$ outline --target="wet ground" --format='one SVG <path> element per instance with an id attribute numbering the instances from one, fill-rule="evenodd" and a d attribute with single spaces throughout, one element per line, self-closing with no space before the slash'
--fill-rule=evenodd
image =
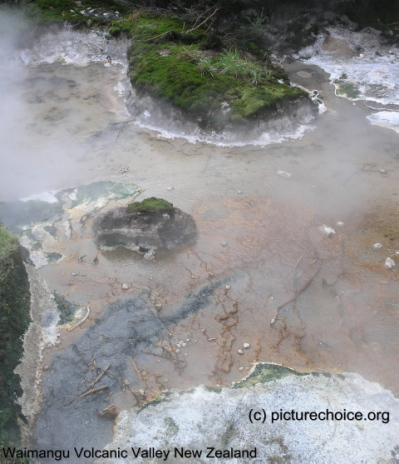
<path id="1" fill-rule="evenodd" d="M 384 268 L 385 259 L 399 251 L 399 178 L 398 135 L 393 131 L 371 125 L 365 117 L 372 112 L 363 101 L 353 102 L 336 97 L 327 75 L 318 67 L 299 62 L 285 63 L 293 81 L 310 89 L 316 89 L 328 109 L 313 122 L 314 128 L 300 139 L 265 146 L 223 147 L 158 137 L 158 133 L 137 127 L 127 114 L 118 85 L 125 71 L 122 65 L 106 66 L 106 62 L 80 67 L 55 63 L 24 69 L 13 82 L 8 97 L 16 106 L 8 125 L 17 124 L 19 134 L 3 129 L 5 169 L 1 171 L 1 201 L 7 201 L 53 189 L 70 188 L 100 180 L 136 185 L 143 191 L 139 197 L 161 196 L 194 217 L 200 233 L 197 243 L 192 247 L 148 261 L 130 252 L 99 253 L 92 240 L 90 217 L 81 224 L 87 209 L 65 207 L 64 215 L 51 222 L 57 232 L 38 234 L 44 251 L 64 256 L 60 261 L 37 268 L 38 275 L 54 290 L 82 308 L 81 318 L 91 309 L 85 322 L 60 329 L 59 342 L 44 350 L 41 364 L 43 403 L 33 434 L 37 447 L 66 447 L 79 443 L 100 447 L 110 440 L 113 422 L 97 414 L 113 403 L 117 412 L 152 398 L 165 388 L 186 389 L 199 384 L 227 386 L 243 377 L 255 361 L 272 361 L 300 370 L 354 371 L 398 394 L 399 350 L 399 286 L 397 270 Z M 105 208 L 126 204 L 128 198 L 111 201 Z M 324 235 L 322 225 L 334 228 L 336 233 Z M 372 248 L 377 241 L 384 245 L 379 251 Z M 276 171 L 290 172 L 291 177 L 283 176 Z"/>

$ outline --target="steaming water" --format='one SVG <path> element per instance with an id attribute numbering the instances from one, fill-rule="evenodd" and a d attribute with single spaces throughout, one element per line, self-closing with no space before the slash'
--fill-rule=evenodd
<path id="1" fill-rule="evenodd" d="M 16 52 L 10 42 L 3 55 L 1 78 L 0 136 L 1 140 L 0 201 L 28 199 L 47 192 L 47 201 L 54 201 L 54 192 L 100 180 L 134 184 L 144 190 L 142 197 L 161 196 L 195 217 L 200 235 L 195 247 L 149 262 L 129 253 L 99 254 L 93 245 L 89 220 L 85 228 L 80 223 L 84 210 L 68 209 L 54 224 L 60 232 L 57 239 L 41 225 L 33 229 L 46 252 L 62 254 L 62 260 L 36 270 L 51 288 L 83 307 L 90 303 L 91 313 L 87 326 L 100 318 L 108 304 L 136 297 L 155 314 L 168 324 L 169 346 L 186 343 L 181 355 L 188 363 L 183 372 L 176 373 L 171 364 L 147 355 L 138 358 L 147 390 L 154 393 L 165 387 L 187 388 L 200 383 L 225 384 L 242 377 L 253 361 L 277 361 L 303 370 L 316 369 L 356 371 L 398 393 L 399 351 L 398 271 L 384 269 L 385 260 L 399 249 L 399 180 L 398 133 L 372 124 L 387 116 L 370 108 L 374 102 L 337 98 L 325 70 L 338 77 L 344 72 L 359 84 L 363 100 L 374 95 L 377 102 L 397 104 L 397 65 L 388 52 L 377 58 L 343 60 L 322 55 L 286 66 L 294 82 L 318 93 L 328 110 L 312 122 L 312 131 L 286 121 L 251 140 L 206 138 L 188 126 L 174 125 L 141 100 L 142 113 L 128 114 L 125 103 L 133 104 L 126 81 L 125 42 L 107 42 L 102 34 L 62 31 L 44 35 L 28 49 Z M 60 345 L 45 351 L 43 363 L 51 364 L 52 356 L 76 342 L 86 332 L 81 328 L 71 332 L 60 331 Z M 122 386 L 111 399 L 120 409 L 135 403 Z M 41 418 L 37 432 L 42 443 L 47 443 L 49 432 Z M 329 237 L 320 232 L 323 223 L 337 232 Z M 236 351 L 247 341 L 252 347 L 241 355 Z M 368 35 L 362 42 L 364 56 L 368 56 Z M 210 290 L 207 299 L 201 299 L 200 289 Z M 382 250 L 372 249 L 375 242 L 383 243 Z M 122 200 L 111 202 L 110 206 L 127 203 Z M 61 438 L 51 438 L 62 448 Z"/>

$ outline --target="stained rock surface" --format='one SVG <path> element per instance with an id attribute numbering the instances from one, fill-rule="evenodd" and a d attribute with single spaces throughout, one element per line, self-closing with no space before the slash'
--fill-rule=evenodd
<path id="1" fill-rule="evenodd" d="M 138 252 L 151 260 L 157 250 L 176 250 L 193 243 L 197 236 L 197 228 L 193 218 L 164 200 L 151 198 L 137 203 L 133 203 L 125 207 L 119 207 L 101 214 L 93 223 L 94 238 L 98 248 L 105 251 L 112 251 L 119 247 L 123 247 Z"/>

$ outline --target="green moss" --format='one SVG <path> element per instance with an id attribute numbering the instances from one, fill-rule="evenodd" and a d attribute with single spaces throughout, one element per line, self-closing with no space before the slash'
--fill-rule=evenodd
<path id="1" fill-rule="evenodd" d="M 253 120 L 263 113 L 275 109 L 279 103 L 308 97 L 305 92 L 287 85 L 287 77 L 282 69 L 274 67 L 266 60 L 257 60 L 253 56 L 235 49 L 211 50 L 206 48 L 209 42 L 207 31 L 199 29 L 189 33 L 189 27 L 175 18 L 136 13 L 122 20 L 113 22 L 109 30 L 113 36 L 124 32 L 134 40 L 128 51 L 130 78 L 133 85 L 140 94 L 152 96 L 182 110 L 189 119 L 194 120 L 203 128 L 221 129 L 231 122 L 235 124 Z"/>
<path id="2" fill-rule="evenodd" d="M 288 376 L 293 375 L 299 376 L 310 375 L 305 373 L 299 373 L 292 369 L 277 365 L 273 364 L 265 363 L 258 363 L 255 367 L 252 373 L 245 379 L 241 382 L 236 384 L 234 387 L 235 389 L 239 388 L 250 387 L 259 383 L 265 383 L 281 379 Z"/>
<path id="3" fill-rule="evenodd" d="M 22 354 L 22 337 L 30 322 L 29 316 L 30 298 L 28 277 L 23 262 L 21 249 L 16 238 L 6 230 L 4 226 L 0 224 L 0 444 L 7 446 L 18 443 L 19 431 L 17 420 L 21 416 L 19 406 L 15 404 L 15 398 L 21 394 L 18 376 L 13 372 L 19 361 Z"/>
<path id="4" fill-rule="evenodd" d="M 135 202 L 128 204 L 127 209 L 128 213 L 139 212 L 157 211 L 164 212 L 172 212 L 174 209 L 173 205 L 166 200 L 154 197 L 152 197 L 139 202 Z"/>
<path id="5" fill-rule="evenodd" d="M 22 9 L 26 16 L 34 23 L 59 22 L 67 21 L 75 25 L 84 24 L 90 19 L 92 25 L 108 24 L 110 21 L 103 18 L 89 17 L 85 16 L 82 11 L 88 8 L 103 8 L 107 11 L 116 10 L 123 14 L 128 12 L 128 9 L 122 6 L 114 4 L 111 0 L 81 0 L 79 7 L 76 1 L 72 0 L 34 0 L 24 5 Z"/>

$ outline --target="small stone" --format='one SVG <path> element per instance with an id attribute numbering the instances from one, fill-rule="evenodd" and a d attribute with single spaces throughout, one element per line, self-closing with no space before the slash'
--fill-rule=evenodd
<path id="1" fill-rule="evenodd" d="M 174 187 L 173 186 L 169 186 L 165 189 L 168 191 L 170 191 L 174 189 Z"/>
<path id="2" fill-rule="evenodd" d="M 244 353 L 245 352 L 241 349 L 240 349 L 236 351 L 239 353 L 237 354 L 243 355 Z"/>
<path id="3" fill-rule="evenodd" d="M 187 343 L 190 342 L 190 339 L 187 338 L 186 341 Z"/>
<path id="4" fill-rule="evenodd" d="M 127 290 L 129 287 L 129 285 L 125 283 L 123 285 L 122 283 L 122 288 L 123 290 Z"/>
<path id="5" fill-rule="evenodd" d="M 249 349 L 251 347 L 250 343 L 244 343 L 243 345 L 243 349 Z"/>
<path id="6" fill-rule="evenodd" d="M 176 349 L 175 352 L 176 353 L 180 353 L 180 349 Z"/>
<path id="7" fill-rule="evenodd" d="M 71 274 L 72 276 L 76 276 L 79 274 L 75 272 L 72 272 Z"/>
<path id="8" fill-rule="evenodd" d="M 280 170 L 277 170 L 277 175 L 281 176 L 279 177 L 288 178 L 286 179 L 291 178 L 291 174 L 289 172 Z"/>
<path id="9" fill-rule="evenodd" d="M 182 347 L 186 347 L 186 343 L 184 341 L 181 345 Z"/>
<path id="10" fill-rule="evenodd" d="M 375 243 L 373 246 L 374 249 L 377 250 L 381 249 L 383 246 L 381 243 Z"/>
<path id="11" fill-rule="evenodd" d="M 153 306 L 158 310 L 162 309 L 162 304 L 160 303 L 158 303 Z"/>
<path id="12" fill-rule="evenodd" d="M 180 348 L 181 347 L 180 343 L 177 343 L 176 346 L 176 348 Z"/>
<path id="13" fill-rule="evenodd" d="M 320 232 L 324 235 L 331 237 L 336 233 L 334 229 L 324 224 L 323 225 L 319 227 Z"/>
<path id="14" fill-rule="evenodd" d="M 114 420 L 117 416 L 118 414 L 117 409 L 115 404 L 112 404 L 99 413 L 99 416 L 104 418 L 107 419 Z"/>
<path id="15" fill-rule="evenodd" d="M 210 337 L 212 338 L 208 338 L 208 342 L 214 341 L 217 339 L 214 337 Z"/>
<path id="16" fill-rule="evenodd" d="M 395 263 L 392 259 L 388 257 L 385 261 L 385 267 L 388 269 L 393 269 L 391 268 L 395 267 Z"/>
<path id="17" fill-rule="evenodd" d="M 238 195 L 239 194 L 240 194 L 244 193 L 240 190 L 237 190 Z"/>
<path id="18" fill-rule="evenodd" d="M 387 174 L 387 171 L 383 169 L 381 169 L 378 171 L 382 174 Z"/>
<path id="19" fill-rule="evenodd" d="M 228 246 L 227 245 L 227 242 L 225 241 L 221 241 L 220 244 L 224 247 Z"/>
<path id="20" fill-rule="evenodd" d="M 238 367 L 240 368 L 237 370 L 242 371 L 244 370 L 244 367 L 240 366 L 242 367 Z"/>
<path id="21" fill-rule="evenodd" d="M 344 226 L 344 222 L 340 221 L 339 221 L 335 224 L 340 227 Z"/>
<path id="22" fill-rule="evenodd" d="M 45 365 L 43 368 L 44 372 L 45 371 L 49 369 L 49 365 Z"/>
<path id="23" fill-rule="evenodd" d="M 231 289 L 231 286 L 229 285 L 225 285 L 225 289 L 227 290 Z"/>
<path id="24" fill-rule="evenodd" d="M 123 383 L 125 384 L 123 385 L 130 385 L 130 383 L 131 383 L 129 379 L 124 379 Z"/>

